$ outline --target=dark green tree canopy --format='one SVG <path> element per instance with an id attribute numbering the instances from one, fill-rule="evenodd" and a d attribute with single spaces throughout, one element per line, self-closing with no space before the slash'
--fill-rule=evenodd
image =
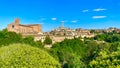
<path id="1" fill-rule="evenodd" d="M 49 36 L 46 36 L 45 41 L 44 39 L 44 44 L 49 44 L 47 45 L 52 44 L 52 41 Z"/>

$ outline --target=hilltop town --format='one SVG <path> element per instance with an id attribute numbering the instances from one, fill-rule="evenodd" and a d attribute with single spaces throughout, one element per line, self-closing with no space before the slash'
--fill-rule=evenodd
<path id="1" fill-rule="evenodd" d="M 0 0 L 0 68 L 120 68 L 120 0 Z"/>
<path id="2" fill-rule="evenodd" d="M 95 30 L 89 29 L 83 29 L 79 28 L 75 29 L 67 28 L 64 27 L 64 22 L 61 23 L 63 24 L 59 27 L 54 29 L 49 32 L 42 32 L 42 25 L 38 24 L 32 24 L 24 25 L 20 24 L 20 19 L 17 18 L 13 23 L 8 24 L 8 28 L 7 26 L 8 31 L 10 31 L 22 34 L 23 36 L 24 37 L 29 36 L 29 35 L 34 37 L 36 39 L 34 39 L 35 41 L 40 40 L 43 42 L 44 41 L 46 36 L 48 36 L 52 39 L 53 43 L 57 42 L 61 42 L 62 41 L 66 38 L 67 39 L 73 39 L 75 36 L 76 38 L 80 37 L 85 38 L 83 37 L 89 38 L 93 37 L 97 34 L 100 33 L 98 34 L 110 32 L 115 32 L 120 33 L 120 29 L 115 28 L 103 29 L 93 29 Z"/>

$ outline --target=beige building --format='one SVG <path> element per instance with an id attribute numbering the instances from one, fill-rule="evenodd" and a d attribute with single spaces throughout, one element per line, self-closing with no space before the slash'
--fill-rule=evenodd
<path id="1" fill-rule="evenodd" d="M 20 20 L 19 19 L 15 19 L 15 21 L 13 23 L 9 24 L 7 30 L 8 28 L 8 31 L 16 32 L 17 33 L 21 33 L 23 35 L 32 35 L 37 34 L 42 32 L 42 28 L 40 24 L 32 24 L 24 25 L 20 24 Z"/>

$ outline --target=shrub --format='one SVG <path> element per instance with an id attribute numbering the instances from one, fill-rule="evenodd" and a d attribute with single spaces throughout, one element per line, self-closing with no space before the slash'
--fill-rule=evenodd
<path id="1" fill-rule="evenodd" d="M 22 44 L 11 44 L 13 45 L 5 46 L 0 48 L 0 67 L 3 68 L 60 68 L 60 64 L 52 57 L 46 52 L 38 48 L 33 47 L 28 45 Z"/>

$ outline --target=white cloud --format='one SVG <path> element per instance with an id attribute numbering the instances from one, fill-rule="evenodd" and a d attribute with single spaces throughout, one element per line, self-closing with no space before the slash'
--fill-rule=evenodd
<path id="1" fill-rule="evenodd" d="M 105 18 L 108 16 L 93 16 L 92 18 L 94 19 Z"/>
<path id="2" fill-rule="evenodd" d="M 73 20 L 70 22 L 75 23 L 77 22 L 77 20 Z"/>
<path id="3" fill-rule="evenodd" d="M 82 10 L 82 12 L 88 12 L 89 10 L 87 8 L 86 10 Z"/>
<path id="4" fill-rule="evenodd" d="M 56 18 L 51 18 L 52 20 L 56 20 Z"/>
<path id="5" fill-rule="evenodd" d="M 108 9 L 103 8 L 96 8 L 98 9 L 93 9 L 93 11 L 104 11 Z"/>

